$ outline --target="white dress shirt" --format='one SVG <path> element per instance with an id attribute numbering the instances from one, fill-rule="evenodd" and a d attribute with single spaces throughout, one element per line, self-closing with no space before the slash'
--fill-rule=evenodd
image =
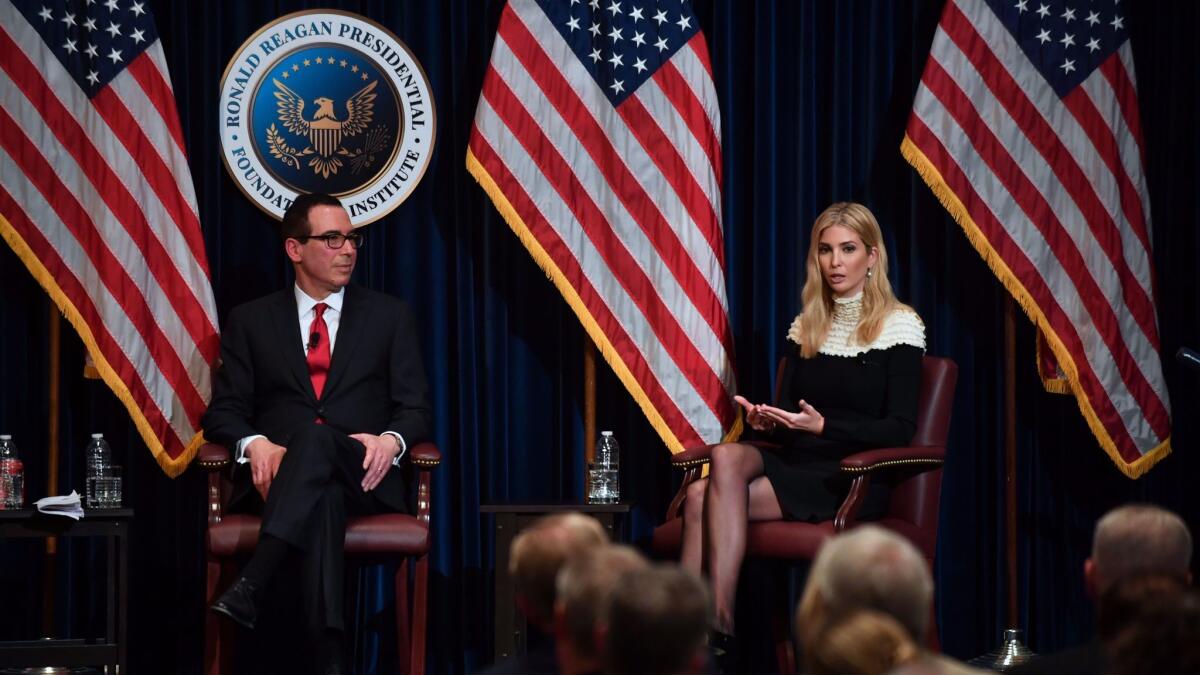
<path id="1" fill-rule="evenodd" d="M 327 306 L 323 315 L 327 329 L 331 358 L 336 345 L 336 341 L 345 294 L 345 287 L 321 300 L 313 299 L 295 285 L 294 290 L 296 300 L 298 328 L 303 350 L 307 353 L 310 337 L 310 330 L 315 314 L 315 305 L 324 302 Z M 250 459 L 245 456 L 245 449 L 253 440 L 265 437 L 259 433 L 240 439 L 235 447 L 235 459 L 237 463 L 247 463 Z M 389 430 L 380 434 L 394 436 L 398 441 L 400 450 L 392 461 L 393 465 L 398 466 L 407 448 L 401 433 Z"/>

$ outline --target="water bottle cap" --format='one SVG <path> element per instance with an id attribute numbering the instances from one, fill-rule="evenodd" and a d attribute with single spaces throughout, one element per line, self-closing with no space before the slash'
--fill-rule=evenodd
<path id="1" fill-rule="evenodd" d="M 103 439 L 103 434 L 101 433 L 94 433 L 90 435 L 92 439 Z"/>
<path id="2" fill-rule="evenodd" d="M 8 434 L 0 434 L 0 441 L 4 441 L 11 440 L 12 436 Z"/>
<path id="3" fill-rule="evenodd" d="M 613 436 L 613 432 L 611 431 L 601 431 L 601 436 L 605 437 L 609 437 Z"/>

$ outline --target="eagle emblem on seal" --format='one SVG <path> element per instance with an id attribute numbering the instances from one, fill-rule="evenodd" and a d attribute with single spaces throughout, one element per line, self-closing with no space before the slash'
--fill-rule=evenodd
<path id="1" fill-rule="evenodd" d="M 356 173 L 373 162 L 374 156 L 388 143 L 388 134 L 382 129 L 370 131 L 374 110 L 376 79 L 370 82 L 348 98 L 345 103 L 346 117 L 339 120 L 334 107 L 335 101 L 323 95 L 312 100 L 316 107 L 311 119 L 305 119 L 305 99 L 278 80 L 273 78 L 277 103 L 277 119 L 288 132 L 308 140 L 310 145 L 301 150 L 291 147 L 273 123 L 267 130 L 267 140 L 271 155 L 286 165 L 299 169 L 302 158 L 307 158 L 307 165 L 324 178 L 337 173 L 343 165 L 343 158 L 351 161 L 351 172 Z M 357 136 L 366 131 L 364 147 L 351 150 L 343 146 L 344 141 Z"/>

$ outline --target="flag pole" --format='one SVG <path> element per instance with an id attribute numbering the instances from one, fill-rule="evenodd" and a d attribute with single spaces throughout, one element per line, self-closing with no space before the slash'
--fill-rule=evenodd
<path id="1" fill-rule="evenodd" d="M 586 465 L 593 461 L 595 452 L 596 430 L 596 349 L 593 343 L 586 341 L 584 352 L 584 444 L 585 456 L 584 477 L 586 490 Z"/>
<path id="2" fill-rule="evenodd" d="M 1004 317 L 1004 371 L 1005 529 L 1005 551 L 1007 590 L 1007 628 L 1003 630 L 1001 645 L 995 650 L 970 660 L 968 664 L 998 671 L 1005 671 L 1027 661 L 1035 655 L 1021 641 L 1017 595 L 1017 507 L 1016 484 L 1016 302 L 1012 294 L 1005 294 Z"/>
<path id="3" fill-rule="evenodd" d="M 61 346 L 61 319 L 59 311 L 52 300 L 48 300 L 49 309 L 48 326 L 49 357 L 48 372 L 48 414 L 47 455 L 48 459 L 46 495 L 55 495 L 57 491 L 59 468 L 59 417 Z M 42 596 L 43 600 L 42 623 L 43 635 L 53 635 L 55 602 L 54 593 L 54 585 L 57 548 L 57 537 L 46 537 L 45 542 L 45 553 Z"/>
<path id="4" fill-rule="evenodd" d="M 1017 572 L 1017 507 L 1016 484 L 1016 396 L 1015 301 L 1011 294 L 1006 294 L 1004 332 L 1005 351 L 1004 378 L 1005 438 L 1005 498 L 1006 520 L 1006 570 L 1007 574 L 1008 626 L 1015 629 L 1018 625 Z"/>

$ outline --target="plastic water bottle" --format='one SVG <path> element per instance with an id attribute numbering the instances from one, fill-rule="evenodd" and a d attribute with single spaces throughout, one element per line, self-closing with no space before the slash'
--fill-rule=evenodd
<path id="1" fill-rule="evenodd" d="M 607 504 L 616 503 L 620 501 L 619 478 L 619 446 L 611 431 L 602 431 L 601 436 L 596 445 L 594 461 L 588 468 L 588 478 L 587 501 L 592 504 Z"/>
<path id="2" fill-rule="evenodd" d="M 23 477 L 23 464 L 18 456 L 16 447 L 12 440 L 11 435 L 0 434 L 0 500 L 0 508 L 11 510 L 21 509 L 24 504 Z"/>
<path id="3" fill-rule="evenodd" d="M 100 508 L 104 506 L 100 501 L 97 486 L 98 481 L 103 479 L 111 465 L 111 449 L 100 433 L 93 433 L 85 452 L 86 474 L 85 499 L 87 508 Z"/>

